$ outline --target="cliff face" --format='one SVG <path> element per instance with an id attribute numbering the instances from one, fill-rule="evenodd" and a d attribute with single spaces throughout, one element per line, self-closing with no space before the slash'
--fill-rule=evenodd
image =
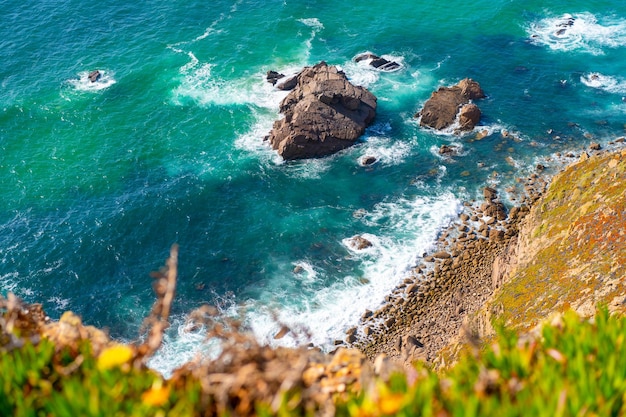
<path id="1" fill-rule="evenodd" d="M 497 289 L 491 299 L 471 320 L 473 329 L 482 336 L 492 333 L 491 324 L 495 321 L 501 321 L 507 326 L 523 331 L 532 328 L 545 318 L 571 308 L 583 316 L 593 316 L 599 304 L 606 305 L 610 311 L 626 312 L 626 150 L 614 153 L 606 153 L 590 157 L 584 153 L 580 161 L 568 167 L 553 179 L 547 192 L 534 206 L 524 221 L 517 238 L 494 263 L 493 274 L 494 285 Z"/>

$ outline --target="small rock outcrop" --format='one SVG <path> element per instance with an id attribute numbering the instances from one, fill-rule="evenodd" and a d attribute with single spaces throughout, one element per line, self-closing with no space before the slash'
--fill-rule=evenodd
<path id="1" fill-rule="evenodd" d="M 93 83 L 97 81 L 101 78 L 102 75 L 100 71 L 98 70 L 94 70 L 89 73 L 88 76 L 89 81 Z"/>
<path id="2" fill-rule="evenodd" d="M 374 156 L 369 155 L 362 157 L 360 160 L 360 165 L 364 166 L 368 166 L 373 164 L 377 162 L 378 159 Z"/>
<path id="3" fill-rule="evenodd" d="M 480 119 L 481 115 L 480 108 L 469 101 L 486 97 L 478 82 L 466 78 L 453 87 L 441 87 L 435 92 L 431 96 L 424 106 L 422 110 L 415 115 L 415 117 L 421 117 L 420 125 L 430 127 L 440 131 L 453 125 L 459 114 L 459 129 L 465 131 L 473 129 Z"/>
<path id="4" fill-rule="evenodd" d="M 314 66 L 303 69 L 296 77 L 296 86 L 283 100 L 280 105 L 280 111 L 285 117 L 276 121 L 267 139 L 273 148 L 286 160 L 290 160 L 323 157 L 329 155 L 353 145 L 375 118 L 377 103 L 376 97 L 365 88 L 352 85 L 343 73 L 335 67 L 322 62 Z"/>
<path id="5" fill-rule="evenodd" d="M 266 78 L 266 79 L 268 83 L 269 83 L 275 86 L 279 79 L 286 77 L 284 75 L 284 74 L 278 72 L 273 70 L 267 71 Z"/>
<path id="6" fill-rule="evenodd" d="M 356 235 L 349 240 L 349 243 L 352 248 L 356 250 L 361 250 L 366 249 L 372 246 L 372 242 L 362 236 L 358 235 Z"/>
<path id="7" fill-rule="evenodd" d="M 354 59 L 355 62 L 367 61 L 370 66 L 379 70 L 382 71 L 390 72 L 398 70 L 402 68 L 402 65 L 394 61 L 391 61 L 379 56 L 369 52 L 368 52 L 357 55 Z"/>

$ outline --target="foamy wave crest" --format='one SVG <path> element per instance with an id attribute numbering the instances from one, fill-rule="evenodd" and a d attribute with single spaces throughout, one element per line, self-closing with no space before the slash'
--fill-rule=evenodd
<path id="1" fill-rule="evenodd" d="M 232 304 L 220 310 L 227 316 L 241 318 L 261 343 L 277 346 L 295 346 L 310 343 L 327 350 L 332 349 L 335 340 L 343 339 L 347 329 L 358 324 L 364 310 L 378 308 L 399 282 L 407 277 L 421 254 L 431 248 L 438 232 L 457 216 L 461 209 L 461 202 L 449 192 L 435 197 L 425 197 L 414 199 L 402 199 L 378 204 L 369 212 L 363 211 L 359 217 L 365 226 L 373 226 L 381 232 L 376 235 L 367 232 L 360 235 L 372 243 L 371 248 L 363 250 L 350 250 L 352 259 L 360 262 L 362 273 L 358 276 L 346 276 L 329 286 L 321 284 L 327 277 L 322 265 L 313 265 L 307 259 L 284 264 L 273 279 L 264 286 L 265 290 L 259 297 L 236 305 Z M 205 341 L 203 330 L 191 329 L 182 316 L 173 320 L 172 331 L 166 338 L 161 349 L 150 362 L 150 366 L 167 376 L 178 366 L 198 355 L 216 355 L 220 346 L 214 341 Z M 284 324 L 293 330 L 280 339 L 274 339 Z M 344 244 L 350 247 L 345 238 Z"/>
<path id="2" fill-rule="evenodd" d="M 219 351 L 219 345 L 217 341 L 206 340 L 206 328 L 193 324 L 187 321 L 186 317 L 182 316 L 176 316 L 171 319 L 170 331 L 165 334 L 162 345 L 158 352 L 148 361 L 148 366 L 158 371 L 166 377 L 170 376 L 173 370 L 192 360 L 197 356 L 208 357 L 215 356 Z"/>
<path id="3" fill-rule="evenodd" d="M 400 66 L 392 70 L 386 71 L 379 68 L 376 68 L 370 65 L 372 59 L 365 59 L 358 62 L 351 60 L 341 65 L 341 69 L 345 72 L 348 79 L 354 84 L 368 88 L 379 80 L 382 73 L 392 73 L 400 70 L 404 68 L 404 57 L 400 56 L 387 55 L 383 55 L 380 57 L 396 63 Z M 366 52 L 363 54 L 367 54 L 370 52 Z"/>
<path id="4" fill-rule="evenodd" d="M 601 74 L 601 73 L 594 72 L 592 73 L 586 74 L 580 77 L 580 81 L 585 85 L 589 87 L 602 90 L 610 93 L 621 94 L 626 94 L 626 81 L 622 79 L 614 77 Z"/>
<path id="5" fill-rule="evenodd" d="M 548 17 L 529 25 L 527 31 L 532 41 L 539 45 L 548 46 L 551 50 L 564 51 L 571 51 L 575 50 L 598 55 L 603 54 L 605 48 L 614 48 L 626 45 L 626 19 L 613 17 L 597 17 L 590 13 L 586 12 L 577 14 L 565 14 L 555 17 Z"/>
<path id="6" fill-rule="evenodd" d="M 103 90 L 107 88 L 116 83 L 116 81 L 114 77 L 114 73 L 107 71 L 103 70 L 99 70 L 100 76 L 98 80 L 94 82 L 89 80 L 90 71 L 83 71 L 78 73 L 78 78 L 74 78 L 66 81 L 71 86 L 76 90 L 80 91 L 95 92 Z"/>
<path id="7" fill-rule="evenodd" d="M 312 29 L 309 38 L 306 39 L 304 43 L 305 49 L 303 52 L 301 59 L 302 62 L 308 62 L 311 52 L 313 41 L 316 37 L 319 32 L 324 29 L 323 24 L 316 18 L 306 18 L 304 19 L 298 19 L 298 23 L 299 22 Z"/>
<path id="8" fill-rule="evenodd" d="M 372 245 L 364 250 L 350 250 L 362 265 L 363 275 L 358 277 L 348 276 L 330 286 L 319 290 L 311 297 L 304 297 L 300 300 L 292 300 L 278 312 L 263 307 L 251 312 L 247 320 L 260 341 L 271 344 L 292 345 L 309 341 L 322 348 L 331 349 L 336 339 L 343 339 L 348 328 L 357 324 L 362 313 L 367 309 L 376 309 L 399 282 L 407 276 L 421 254 L 430 248 L 439 230 L 447 225 L 460 212 L 461 204 L 452 194 L 445 194 L 436 198 L 402 199 L 377 205 L 370 213 L 364 213 L 361 218 L 364 224 L 377 227 L 382 233 L 375 235 L 366 233 L 362 234 Z M 276 341 L 273 336 L 280 330 L 280 323 L 296 329 L 307 328 L 307 341 L 292 335 Z M 349 238 L 342 242 L 350 248 Z"/>
<path id="9" fill-rule="evenodd" d="M 376 159 L 376 163 L 380 163 L 386 165 L 397 165 L 403 163 L 406 157 L 410 155 L 412 147 L 410 143 L 407 142 L 395 141 L 386 136 L 370 136 L 360 148 L 361 160 L 368 157 L 373 157 Z"/>
<path id="10" fill-rule="evenodd" d="M 226 80 L 213 76 L 212 72 L 214 65 L 210 63 L 200 63 L 193 54 L 189 53 L 191 58 L 189 62 L 182 67 L 180 72 L 184 75 L 180 84 L 173 92 L 173 102 L 179 106 L 187 100 L 191 100 L 202 106 L 215 105 L 225 106 L 230 105 L 249 105 L 275 109 L 288 92 L 276 89 L 264 80 L 264 74 L 254 74 L 248 77 L 231 80 Z"/>
<path id="11" fill-rule="evenodd" d="M 6 294 L 10 292 L 15 293 L 20 290 L 19 283 L 17 279 L 20 275 L 16 272 L 11 272 L 0 276 L 0 289 L 3 294 Z"/>
<path id="12" fill-rule="evenodd" d="M 324 29 L 324 25 L 316 18 L 304 18 L 302 19 L 298 19 L 298 21 L 309 27 L 313 29 L 316 33 Z"/>

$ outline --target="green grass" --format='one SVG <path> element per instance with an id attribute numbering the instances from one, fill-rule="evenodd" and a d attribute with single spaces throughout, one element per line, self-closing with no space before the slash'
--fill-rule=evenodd
<path id="1" fill-rule="evenodd" d="M 626 416 L 626 319 L 602 308 L 592 320 L 583 320 L 571 311 L 550 325 L 544 326 L 540 337 L 521 339 L 514 332 L 500 329 L 494 343 L 466 354 L 450 369 L 438 374 L 421 364 L 409 372 L 394 374 L 387 382 L 375 377 L 359 391 L 336 397 L 334 413 L 339 416 L 377 416 L 386 415 L 409 416 L 576 416 L 581 415 Z M 203 397 L 201 384 L 190 375 L 177 375 L 173 380 L 164 380 L 151 370 L 133 365 L 132 359 L 124 358 L 104 361 L 92 355 L 89 342 L 83 342 L 77 351 L 60 350 L 47 339 L 35 344 L 28 343 L 0 354 L 0 416 L 198 416 L 219 414 L 212 405 L 220 399 Z M 298 408 L 298 401 L 304 391 L 276 392 L 278 406 L 260 402 L 255 405 L 255 413 L 262 415 L 299 415 L 314 414 L 320 410 Z M 234 415 L 234 411 L 226 406 L 219 415 Z M 205 373 L 212 373 L 209 365 Z"/>

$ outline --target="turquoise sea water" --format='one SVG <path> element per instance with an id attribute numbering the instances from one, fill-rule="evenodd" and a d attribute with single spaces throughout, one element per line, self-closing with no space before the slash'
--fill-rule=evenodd
<path id="1" fill-rule="evenodd" d="M 279 327 L 275 319 L 309 328 L 313 343 L 327 348 L 358 320 L 365 308 L 375 309 L 434 243 L 437 235 L 487 183 L 505 189 L 540 163 L 557 170 L 560 153 L 579 152 L 592 141 L 605 144 L 626 133 L 626 4 L 620 1 L 494 1 L 433 3 L 424 1 L 368 2 L 292 1 L 184 2 L 155 0 L 138 4 L 108 0 L 91 6 L 79 1 L 6 1 L 0 3 L 0 292 L 11 291 L 30 302 L 41 302 L 52 318 L 72 309 L 88 323 L 108 328 L 113 337 L 133 340 L 154 299 L 149 274 L 163 263 L 173 242 L 180 244 L 180 272 L 172 329 L 153 366 L 166 373 L 200 347 L 202 336 L 185 330 L 185 315 L 203 303 L 218 304 L 226 314 L 241 316 L 262 341 L 270 341 Z M 368 87 L 378 98 L 378 118 L 357 146 L 325 159 L 284 163 L 263 141 L 277 115 L 282 94 L 263 80 L 268 69 L 290 74 L 322 60 L 341 67 L 354 83 Z M 468 76 L 480 82 L 489 97 L 477 103 L 484 114 L 479 127 L 464 136 L 421 129 L 414 115 L 436 87 L 454 84 Z M 402 63 L 402 70 L 386 74 L 353 62 L 354 56 L 367 50 Z M 373 248 L 352 251 L 347 240 L 358 233 L 373 241 Z M 437 152 L 441 144 L 460 146 L 460 155 L 444 159 Z M 380 160 L 366 169 L 358 161 L 369 154 Z M 93 85 L 85 77 L 96 68 L 104 75 Z M 477 142 L 476 132 L 484 130 L 490 135 Z M 287 336 L 281 343 L 297 343 Z"/>

